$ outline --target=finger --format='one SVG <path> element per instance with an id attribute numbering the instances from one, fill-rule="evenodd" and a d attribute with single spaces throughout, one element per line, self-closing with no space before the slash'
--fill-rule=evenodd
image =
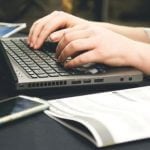
<path id="1" fill-rule="evenodd" d="M 87 31 L 89 30 L 82 30 L 84 29 L 80 30 L 74 30 L 73 29 L 69 30 L 66 34 L 65 32 L 64 35 L 62 39 L 58 44 L 57 48 L 56 49 L 56 58 L 58 58 L 61 53 L 67 45 L 73 41 L 80 39 L 85 39 L 90 37 L 90 32 Z"/>
<path id="2" fill-rule="evenodd" d="M 67 27 L 66 26 L 66 22 L 68 21 L 66 16 L 60 13 L 44 25 L 42 29 L 39 34 L 35 43 L 36 46 L 34 47 L 39 48 L 51 33 L 59 29 Z"/>
<path id="3" fill-rule="evenodd" d="M 41 31 L 43 27 L 46 23 L 47 21 L 42 19 L 41 21 L 37 22 L 34 23 L 31 29 L 29 37 L 30 37 L 30 40 L 33 45 L 34 45 L 39 35 L 39 34 Z"/>
<path id="4" fill-rule="evenodd" d="M 58 61 L 63 62 L 69 57 L 75 56 L 77 53 L 79 54 L 89 50 L 91 50 L 95 48 L 95 46 L 96 45 L 92 44 L 91 38 L 87 38 L 85 39 L 81 39 L 75 40 L 68 44 L 63 50 L 60 55 L 58 59 Z"/>
<path id="5" fill-rule="evenodd" d="M 79 55 L 73 59 L 65 63 L 64 66 L 66 68 L 73 68 L 81 66 L 86 64 L 93 63 L 97 63 L 97 56 L 94 54 L 96 54 L 94 50 L 90 50 L 86 52 L 81 54 L 82 55 Z"/>
<path id="6" fill-rule="evenodd" d="M 40 27 L 42 28 L 42 25 L 43 24 L 45 24 L 50 18 L 51 17 L 54 15 L 56 15 L 56 12 L 53 12 L 53 13 L 42 18 L 41 18 L 34 22 L 30 29 L 28 37 L 29 40 L 31 41 L 33 37 L 33 34 L 34 32 L 38 35 L 39 32 L 38 32 L 35 31 L 37 27 L 38 29 L 38 31 L 40 31 Z M 38 24 L 41 25 L 41 26 L 38 28 L 37 26 Z"/>
<path id="7" fill-rule="evenodd" d="M 31 27 L 30 38 L 31 41 L 34 46 L 35 46 L 37 40 L 40 34 L 46 25 L 47 28 L 50 28 L 51 23 L 51 19 L 52 20 L 57 17 L 58 14 L 59 16 L 59 12 L 57 11 L 56 11 L 51 14 L 41 19 L 33 24 L 33 27 Z"/>
<path id="8" fill-rule="evenodd" d="M 54 42 L 56 42 L 60 41 L 60 40 L 63 36 L 64 34 L 70 32 L 74 30 L 85 29 L 86 29 L 85 24 L 84 26 L 82 25 L 83 26 L 79 25 L 81 26 L 77 25 L 75 26 L 70 28 L 64 29 L 62 29 L 58 31 L 52 33 L 49 37 L 50 40 Z"/>
<path id="9" fill-rule="evenodd" d="M 36 26 L 42 19 L 38 19 L 40 20 L 35 21 L 31 27 L 28 35 L 28 44 L 31 44 L 32 42 L 32 37 L 33 31 Z"/>
<path id="10" fill-rule="evenodd" d="M 61 29 L 61 30 L 54 32 L 49 36 L 50 41 L 57 42 L 59 42 L 64 34 L 66 32 L 68 32 L 66 31 L 70 29 Z"/>

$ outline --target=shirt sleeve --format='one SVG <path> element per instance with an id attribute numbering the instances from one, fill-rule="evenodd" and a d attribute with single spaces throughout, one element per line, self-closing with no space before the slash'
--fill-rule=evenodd
<path id="1" fill-rule="evenodd" d="M 146 33 L 150 40 L 150 28 L 144 28 L 144 32 Z"/>

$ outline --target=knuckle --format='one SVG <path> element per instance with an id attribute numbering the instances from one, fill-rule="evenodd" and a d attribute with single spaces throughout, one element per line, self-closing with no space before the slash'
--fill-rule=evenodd
<path id="1" fill-rule="evenodd" d="M 49 25 L 45 25 L 43 29 L 43 32 L 48 32 L 49 28 Z"/>
<path id="2" fill-rule="evenodd" d="M 36 20 L 33 24 L 34 25 L 36 25 L 40 23 L 41 19 Z"/>
<path id="3" fill-rule="evenodd" d="M 69 47 L 70 47 L 71 50 L 75 50 L 76 49 L 76 45 L 77 45 L 75 41 L 73 42 L 71 42 Z"/>
<path id="4" fill-rule="evenodd" d="M 36 20 L 33 24 L 33 26 L 36 26 L 38 23 Z"/>
<path id="5" fill-rule="evenodd" d="M 67 43 L 69 42 L 71 38 L 69 34 L 68 33 L 64 33 L 64 42 L 68 42 Z"/>
<path id="6" fill-rule="evenodd" d="M 56 10 L 54 11 L 50 14 L 54 14 L 54 15 L 58 14 L 59 11 Z"/>
<path id="7" fill-rule="evenodd" d="M 58 14 L 61 15 L 66 14 L 64 11 L 58 11 Z"/>
<path id="8" fill-rule="evenodd" d="M 51 13 L 54 15 L 58 15 L 65 14 L 63 13 L 65 12 L 56 10 Z"/>
<path id="9" fill-rule="evenodd" d="M 68 53 L 67 50 L 63 50 L 65 51 L 62 51 L 62 55 L 64 58 L 67 57 Z"/>
<path id="10" fill-rule="evenodd" d="M 81 54 L 76 61 L 79 63 L 77 64 L 82 64 L 84 61 L 82 56 L 81 58 Z"/>
<path id="11" fill-rule="evenodd" d="M 39 40 L 43 40 L 41 41 L 45 40 L 45 34 L 43 34 L 43 32 L 39 35 L 38 39 L 39 37 Z"/>

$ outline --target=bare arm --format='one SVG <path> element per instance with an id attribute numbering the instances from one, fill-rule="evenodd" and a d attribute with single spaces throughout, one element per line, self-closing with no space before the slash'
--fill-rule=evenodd
<path id="1" fill-rule="evenodd" d="M 123 35 L 134 40 L 148 43 L 150 42 L 150 40 L 147 34 L 144 30 L 146 28 L 142 27 L 131 27 L 118 25 L 107 23 L 96 23 L 96 24 L 107 28 L 108 29 L 109 29 L 115 32 Z"/>
<path id="2" fill-rule="evenodd" d="M 129 58 L 133 67 L 137 68 L 142 71 L 146 74 L 150 75 L 150 58 L 149 60 L 150 52 L 150 44 L 145 43 L 141 42 L 136 42 L 135 40 L 135 43 L 133 47 L 132 51 L 129 56 Z M 135 53 L 137 55 L 131 55 Z"/>

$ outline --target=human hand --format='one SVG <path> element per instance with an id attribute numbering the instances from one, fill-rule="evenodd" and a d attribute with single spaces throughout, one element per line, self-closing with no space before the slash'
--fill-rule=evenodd
<path id="1" fill-rule="evenodd" d="M 48 37 L 49 37 L 51 41 L 51 36 L 50 36 L 54 31 L 57 38 L 53 37 L 53 41 L 58 42 L 61 37 L 62 35 L 63 37 L 64 32 L 70 28 L 76 26 L 74 25 L 84 24 L 88 24 L 89 21 L 85 20 L 67 13 L 60 11 L 55 11 L 50 14 L 40 19 L 33 23 L 32 27 L 31 28 L 29 33 L 28 40 L 29 45 L 35 49 L 38 49 Z"/>
<path id="2" fill-rule="evenodd" d="M 65 67 L 66 67 L 70 68 L 75 67 L 89 63 L 102 63 L 107 65 L 116 66 L 131 66 L 134 64 L 134 60 L 138 54 L 138 53 L 134 51 L 134 49 L 135 41 L 131 40 L 126 37 L 102 27 L 98 27 L 93 24 L 94 25 L 90 24 L 86 25 L 77 25 L 67 30 L 63 35 L 59 41 L 56 51 L 56 56 L 60 62 L 64 62 Z M 72 60 L 65 62 L 70 55 L 72 58 Z M 55 33 L 53 33 L 53 36 L 55 36 Z"/>

